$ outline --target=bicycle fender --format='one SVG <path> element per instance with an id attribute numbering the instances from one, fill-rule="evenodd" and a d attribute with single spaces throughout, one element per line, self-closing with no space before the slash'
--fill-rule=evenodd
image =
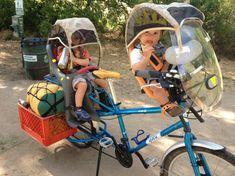
<path id="1" fill-rule="evenodd" d="M 223 150 L 225 147 L 221 145 L 211 142 L 203 140 L 193 140 L 192 145 L 192 146 L 201 147 L 213 150 Z M 180 142 L 178 142 L 170 147 L 164 154 L 160 162 L 161 167 L 167 155 L 171 153 L 173 151 L 179 148 L 185 147 L 185 143 L 182 141 Z"/>

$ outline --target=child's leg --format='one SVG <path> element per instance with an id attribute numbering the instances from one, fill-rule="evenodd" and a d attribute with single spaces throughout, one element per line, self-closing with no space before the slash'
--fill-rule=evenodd
<path id="1" fill-rule="evenodd" d="M 107 81 L 103 79 L 99 79 L 98 78 L 94 79 L 94 82 L 99 86 L 105 89 L 109 88 L 108 87 Z"/>
<path id="2" fill-rule="evenodd" d="M 87 83 L 85 82 L 78 82 L 75 86 L 76 90 L 75 97 L 75 103 L 76 107 L 82 107 L 83 99 L 87 89 Z"/>
<path id="3" fill-rule="evenodd" d="M 76 118 L 79 120 L 86 121 L 90 121 L 91 119 L 90 115 L 82 108 L 82 105 L 85 93 L 86 93 L 87 88 L 87 84 L 85 79 L 80 77 L 75 77 L 75 79 L 73 81 L 72 85 L 74 90 L 76 91 L 75 95 L 75 99 L 76 111 L 75 109 Z"/>
<path id="4" fill-rule="evenodd" d="M 94 77 L 91 72 L 90 72 L 86 73 L 86 74 L 90 80 L 94 82 L 94 83 L 102 88 L 107 89 L 108 87 L 107 81 L 106 80 Z"/>
<path id="5" fill-rule="evenodd" d="M 153 92 L 153 94 L 156 100 L 162 105 L 164 105 L 169 102 L 169 95 L 168 91 L 164 90 L 166 89 L 154 87 L 150 87 L 150 88 Z"/>
<path id="6" fill-rule="evenodd" d="M 159 88 L 155 87 L 154 88 L 153 86 L 149 88 L 153 91 L 153 94 L 155 98 L 161 105 L 163 110 L 162 112 L 166 112 L 172 116 L 173 117 L 174 117 L 182 113 L 183 112 L 181 108 L 180 109 L 179 105 L 173 102 L 170 102 L 169 97 L 168 99 L 169 95 L 169 94 L 167 90 L 163 88 Z M 156 83 L 156 81 L 152 81 L 151 83 Z"/>

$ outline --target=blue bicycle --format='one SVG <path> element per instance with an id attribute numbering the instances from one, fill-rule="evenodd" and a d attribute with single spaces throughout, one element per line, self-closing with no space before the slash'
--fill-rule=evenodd
<path id="1" fill-rule="evenodd" d="M 146 83 L 141 85 L 146 94 L 149 86 L 160 86 L 168 90 L 173 102 L 180 104 L 184 111 L 179 117 L 179 121 L 160 131 L 153 134 L 146 135 L 140 128 L 135 136 L 128 136 L 123 118 L 123 115 L 140 114 L 154 114 L 161 113 L 161 107 L 139 108 L 122 109 L 117 101 L 114 88 L 111 79 L 120 77 L 119 73 L 101 70 L 92 66 L 84 70 L 91 72 L 96 76 L 107 80 L 111 94 L 106 90 L 95 85 L 88 80 L 89 88 L 84 98 L 84 104 L 87 112 L 92 116 L 92 120 L 88 122 L 79 121 L 73 116 L 74 92 L 71 87 L 73 77 L 77 74 L 77 70 L 72 70 L 68 73 L 59 68 L 53 50 L 61 46 L 68 48 L 70 52 L 72 48 L 86 45 L 91 52 L 102 56 L 102 51 L 94 52 L 95 44 L 100 45 L 95 28 L 88 18 L 74 18 L 62 20 L 58 20 L 53 27 L 48 40 L 47 48 L 50 63 L 51 71 L 55 76 L 45 78 L 49 81 L 61 85 L 64 90 L 64 97 L 66 121 L 69 126 L 79 129 L 75 135 L 69 137 L 68 140 L 78 147 L 90 147 L 93 142 L 98 142 L 100 146 L 96 175 L 98 175 L 100 166 L 101 156 L 103 148 L 113 147 L 115 151 L 115 157 L 121 165 L 127 168 L 131 167 L 133 163 L 133 154 L 136 154 L 145 168 L 158 165 L 161 167 L 160 175 L 164 176 L 173 175 L 193 175 L 197 176 L 206 175 L 233 175 L 235 172 L 235 156 L 229 152 L 221 145 L 206 141 L 198 140 L 191 130 L 190 126 L 189 115 L 193 114 L 200 122 L 204 121 L 202 117 L 202 110 L 207 110 L 215 106 L 221 100 L 222 84 L 222 78 L 218 62 L 209 41 L 208 35 L 203 31 L 199 18 L 192 18 L 186 19 L 181 23 L 180 30 L 175 26 L 170 26 L 170 22 L 176 25 L 176 22 L 167 15 L 168 22 L 161 18 L 150 18 L 150 22 L 154 19 L 166 24 L 166 26 L 160 26 L 166 36 L 164 39 L 165 43 L 172 41 L 173 44 L 165 51 L 167 61 L 176 67 L 166 72 L 150 71 L 136 71 L 135 75 L 140 83 L 144 83 L 140 80 L 154 79 L 158 82 L 155 85 Z M 144 159 L 139 151 L 162 137 L 169 136 L 175 131 L 181 129 L 184 131 L 183 141 L 179 142 L 167 149 L 160 162 L 153 158 Z M 127 31 L 126 35 L 132 35 L 127 37 L 127 49 L 133 49 L 134 39 L 136 39 L 135 32 L 128 31 L 137 23 L 132 23 L 135 18 L 148 12 L 156 15 L 159 11 L 163 16 L 162 7 L 146 3 L 141 5 L 133 10 L 132 16 L 127 23 Z M 119 141 L 107 129 L 106 121 L 109 117 L 118 119 L 120 129 L 122 137 Z M 78 46 L 72 46 L 70 37 L 74 31 L 79 31 L 83 37 L 83 43 Z M 185 8 L 191 10 L 198 10 L 190 6 L 180 4 Z M 141 23 L 141 19 L 146 19 L 150 16 L 135 19 Z M 201 17 L 201 13 L 197 11 L 193 14 Z M 158 29 L 160 25 L 154 26 L 149 25 L 154 29 Z M 135 145 L 131 145 L 130 141 L 134 141 Z M 202 109 L 195 109 L 196 105 Z M 92 57 L 94 61 L 97 57 Z M 178 8 L 179 3 L 175 8 Z"/>
<path id="2" fill-rule="evenodd" d="M 145 135 L 143 130 L 138 130 L 137 135 L 130 138 L 127 133 L 123 119 L 123 115 L 140 114 L 161 113 L 161 107 L 142 108 L 120 109 L 120 103 L 114 101 L 114 99 L 104 89 L 95 89 L 101 94 L 105 94 L 105 99 L 98 99 L 96 94 L 92 91 L 89 95 L 89 98 L 94 102 L 100 105 L 101 109 L 96 111 L 101 119 L 99 129 L 96 129 L 93 122 L 81 124 L 77 127 L 79 132 L 73 136 L 69 137 L 68 140 L 78 147 L 90 147 L 93 142 L 99 142 L 101 147 L 99 156 L 98 169 L 99 167 L 102 148 L 114 147 L 116 158 L 122 166 L 128 168 L 132 166 L 133 160 L 132 155 L 136 154 L 145 168 L 152 166 L 159 165 L 161 168 L 161 176 L 172 175 L 232 175 L 235 170 L 235 156 L 231 153 L 227 151 L 225 147 L 208 141 L 198 140 L 191 130 L 188 118 L 189 114 L 193 114 L 200 122 L 204 121 L 200 114 L 193 107 L 189 107 L 190 110 L 179 116 L 179 121 L 160 131 L 154 134 L 143 136 Z M 159 164 L 155 158 L 148 158 L 144 160 L 139 151 L 151 143 L 157 141 L 160 137 L 170 136 L 170 134 L 179 129 L 183 129 L 184 133 L 184 141 L 179 142 L 167 149 Z M 122 136 L 119 143 L 112 134 L 107 129 L 107 125 L 105 121 L 106 116 L 115 116 L 118 120 Z M 158 78 L 170 73 L 161 73 L 154 71 L 141 73 L 141 71 L 136 74 L 146 77 Z M 136 145 L 131 147 L 130 140 L 134 141 Z M 111 79 L 108 84 L 112 87 Z"/>

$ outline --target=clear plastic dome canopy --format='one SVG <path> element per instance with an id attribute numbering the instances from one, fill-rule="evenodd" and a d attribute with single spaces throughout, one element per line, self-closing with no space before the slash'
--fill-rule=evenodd
<path id="1" fill-rule="evenodd" d="M 174 3 L 167 5 L 159 5 L 151 3 L 144 3 L 134 7 L 127 22 L 125 35 L 127 52 L 134 47 L 140 35 L 141 35 L 147 31 L 162 30 L 160 40 L 166 49 L 164 57 L 168 62 L 176 67 L 181 77 L 181 82 L 186 93 L 190 97 L 192 101 L 206 111 L 210 111 L 218 104 L 222 97 L 223 87 L 222 75 L 219 64 L 212 46 L 210 42 L 210 38 L 203 28 L 202 25 L 205 17 L 203 13 L 193 6 L 185 3 Z"/>

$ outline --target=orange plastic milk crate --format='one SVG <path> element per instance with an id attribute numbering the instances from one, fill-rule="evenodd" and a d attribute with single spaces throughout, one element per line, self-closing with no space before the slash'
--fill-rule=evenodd
<path id="1" fill-rule="evenodd" d="M 20 104 L 18 102 L 18 109 L 20 120 L 21 127 L 24 131 L 38 142 L 44 146 L 48 146 L 68 137 L 76 133 L 77 129 L 76 128 L 72 128 L 68 126 L 65 119 L 65 115 L 62 113 L 46 117 L 41 117 L 33 112 L 32 112 L 30 108 L 26 108 Z"/>

